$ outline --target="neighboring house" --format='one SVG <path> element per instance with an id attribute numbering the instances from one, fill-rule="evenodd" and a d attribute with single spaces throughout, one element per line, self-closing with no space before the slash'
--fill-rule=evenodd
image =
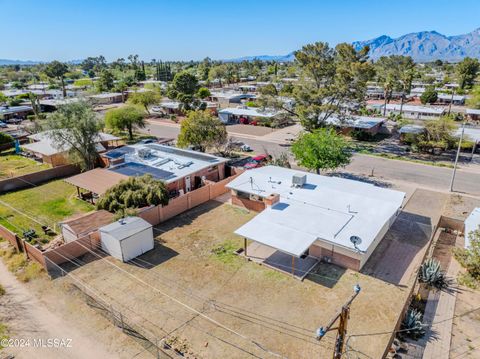
<path id="1" fill-rule="evenodd" d="M 234 124 L 239 123 L 248 124 L 250 123 L 255 124 L 259 120 L 272 119 L 279 116 L 280 112 L 278 112 L 272 109 L 267 109 L 263 110 L 258 108 L 242 106 L 235 108 L 226 108 L 218 111 L 218 116 L 223 123 L 228 124 Z"/>
<path id="2" fill-rule="evenodd" d="M 0 120 L 4 120 L 8 121 L 8 120 L 13 118 L 26 119 L 28 115 L 33 114 L 33 110 L 31 106 L 3 106 L 5 107 L 0 106 Z"/>
<path id="3" fill-rule="evenodd" d="M 359 271 L 365 264 L 399 214 L 406 193 L 375 186 L 367 183 L 334 177 L 324 176 L 273 166 L 267 166 L 246 171 L 232 181 L 227 186 L 232 192 L 232 204 L 259 212 L 254 218 L 235 231 L 239 235 L 260 245 L 275 249 L 292 257 L 291 261 L 293 266 L 296 258 L 312 257 Z"/>
<path id="4" fill-rule="evenodd" d="M 444 93 L 438 93 L 438 97 L 437 102 L 440 103 L 444 104 L 448 104 L 452 103 L 454 105 L 463 105 L 465 104 L 466 96 L 460 95 L 455 95 Z"/>
<path id="5" fill-rule="evenodd" d="M 466 114 L 468 118 L 472 121 L 480 121 L 480 109 L 466 109 Z"/>
<path id="6" fill-rule="evenodd" d="M 157 106 L 152 107 L 152 110 L 154 110 L 154 112 L 163 112 L 166 114 L 172 114 L 181 116 L 185 115 L 185 113 L 182 108 L 181 103 L 177 101 L 163 101 Z M 208 101 L 203 101 L 206 105 L 206 109 L 210 111 L 214 114 L 216 114 L 218 104 Z"/>
<path id="7" fill-rule="evenodd" d="M 203 186 L 205 180 L 217 182 L 225 178 L 225 164 L 228 160 L 224 158 L 189 150 L 181 149 L 171 146 L 156 144 L 136 144 L 118 148 L 101 155 L 108 168 L 102 169 L 96 169 L 65 179 L 68 183 L 97 195 L 101 195 L 109 188 L 114 186 L 122 180 L 132 176 L 140 176 L 146 174 L 153 176 L 153 178 L 164 181 L 167 185 L 170 197 L 175 197 Z"/>
<path id="8" fill-rule="evenodd" d="M 102 93 L 88 96 L 88 99 L 90 99 L 94 105 L 105 105 L 117 103 L 121 103 L 123 100 L 123 95 L 124 94 L 115 92 L 113 93 Z"/>
<path id="9" fill-rule="evenodd" d="M 474 145 L 472 149 L 472 154 L 475 152 L 477 147 L 480 146 L 480 128 L 476 128 L 468 127 L 466 126 L 464 130 L 464 138 L 467 140 L 471 141 L 475 144 Z M 455 136 L 460 137 L 462 132 L 462 128 L 458 128 L 455 133 Z"/>
<path id="10" fill-rule="evenodd" d="M 475 208 L 470 214 L 467 218 L 464 223 L 465 227 L 464 233 L 465 243 L 465 248 L 468 248 L 470 245 L 472 236 L 471 235 L 473 231 L 475 231 L 480 230 L 480 208 Z"/>
<path id="11" fill-rule="evenodd" d="M 101 240 L 101 244 L 102 250 L 108 253 L 112 256 L 124 262 L 127 262 L 145 253 L 154 248 L 154 239 L 152 225 L 141 218 L 137 217 L 127 217 L 108 225 L 104 226 L 99 229 Z"/>
<path id="12" fill-rule="evenodd" d="M 433 107 L 410 105 L 405 105 L 404 103 L 402 110 L 402 116 L 405 118 L 421 120 L 425 120 L 437 118 L 443 116 L 445 113 L 445 108 L 441 107 Z M 400 112 L 401 104 L 386 104 L 386 111 L 385 115 L 387 116 L 391 114 L 397 115 L 401 113 Z M 380 106 L 380 110 L 383 114 L 384 107 L 385 105 Z"/>
<path id="13" fill-rule="evenodd" d="M 379 132 L 386 121 L 386 118 L 363 116 L 349 116 L 343 120 L 339 119 L 336 115 L 332 115 L 326 120 L 327 124 L 335 126 L 341 128 L 343 133 L 347 134 L 354 130 L 358 130 L 366 132 L 374 135 Z"/>
<path id="14" fill-rule="evenodd" d="M 69 163 L 67 152 L 70 150 L 70 146 L 60 147 L 55 144 L 51 137 L 50 131 L 44 131 L 28 136 L 31 142 L 22 146 L 23 151 L 31 154 L 36 157 L 41 159 L 45 163 L 49 163 L 54 167 L 64 165 Z M 121 138 L 105 133 L 99 132 L 98 134 L 96 148 L 98 153 L 104 152 L 109 148 L 116 147 Z"/>
<path id="15" fill-rule="evenodd" d="M 227 105 L 234 103 L 240 104 L 242 101 L 246 101 L 255 100 L 256 95 L 252 94 L 235 91 L 213 91 L 208 98 L 209 101 L 216 102 Z"/>
<path id="16" fill-rule="evenodd" d="M 100 227 L 110 224 L 114 221 L 114 214 L 111 213 L 105 210 L 99 210 L 68 219 L 59 223 L 64 241 L 69 242 L 85 237 L 95 232 L 97 232 Z"/>
<path id="17" fill-rule="evenodd" d="M 420 125 L 405 125 L 399 129 L 400 138 L 400 142 L 404 142 L 407 135 L 411 135 L 415 136 L 421 134 L 425 132 L 425 127 Z"/>
<path id="18" fill-rule="evenodd" d="M 59 106 L 60 106 L 72 103 L 77 102 L 81 99 L 77 97 L 78 98 L 58 99 L 45 99 L 39 100 L 40 106 L 42 112 L 53 112 L 57 110 Z"/>

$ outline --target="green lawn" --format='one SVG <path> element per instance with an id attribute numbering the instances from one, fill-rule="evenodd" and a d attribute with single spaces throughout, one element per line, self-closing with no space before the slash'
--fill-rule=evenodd
<path id="1" fill-rule="evenodd" d="M 57 223 L 76 214 L 88 212 L 94 209 L 94 206 L 76 198 L 76 189 L 62 180 L 56 180 L 40 186 L 15 192 L 8 193 L 0 196 L 0 224 L 16 233 L 21 235 L 24 230 L 31 228 L 35 230 L 39 237 L 36 239 L 40 242 L 46 242 L 55 235 L 45 235 L 41 229 L 41 225 L 47 225 L 58 230 Z"/>
<path id="2" fill-rule="evenodd" d="M 31 173 L 40 171 L 51 167 L 47 164 L 42 164 L 35 161 L 31 159 L 26 158 L 22 156 L 13 154 L 0 154 L 0 179 L 3 179 Z"/>

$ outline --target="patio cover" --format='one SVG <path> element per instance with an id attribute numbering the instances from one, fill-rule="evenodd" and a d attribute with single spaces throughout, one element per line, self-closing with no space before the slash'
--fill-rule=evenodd
<path id="1" fill-rule="evenodd" d="M 119 183 L 121 180 L 128 179 L 129 177 L 106 169 L 100 168 L 94 169 L 65 179 L 65 182 L 69 183 L 75 186 L 89 191 L 101 195 L 104 193 L 110 188 Z"/>

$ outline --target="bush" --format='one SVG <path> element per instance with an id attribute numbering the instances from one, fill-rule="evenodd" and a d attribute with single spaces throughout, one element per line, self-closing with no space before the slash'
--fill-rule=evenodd
<path id="1" fill-rule="evenodd" d="M 427 287 L 434 288 L 440 290 L 448 288 L 449 282 L 444 272 L 441 270 L 439 261 L 432 258 L 430 258 L 421 265 L 419 272 L 419 281 L 427 285 Z"/>
<path id="2" fill-rule="evenodd" d="M 97 203 L 97 209 L 103 209 L 113 213 L 121 212 L 125 214 L 128 209 L 140 208 L 149 206 L 164 205 L 168 204 L 169 198 L 165 183 L 161 181 L 153 179 L 152 175 L 144 175 L 139 177 L 132 177 L 119 183 L 107 191 L 100 199 Z"/>
<path id="3" fill-rule="evenodd" d="M 402 334 L 412 339 L 416 340 L 420 338 L 425 334 L 425 330 L 423 329 L 423 325 L 422 321 L 423 317 L 422 313 L 416 309 L 412 308 L 409 308 L 402 322 L 401 328 Z"/>
<path id="4" fill-rule="evenodd" d="M 354 139 L 360 141 L 374 141 L 375 139 L 375 135 L 365 131 L 356 129 L 354 129 L 350 132 L 350 136 Z"/>
<path id="5" fill-rule="evenodd" d="M 14 141 L 14 139 L 11 135 L 1 132 L 0 132 L 0 145 L 11 143 L 15 142 Z"/>

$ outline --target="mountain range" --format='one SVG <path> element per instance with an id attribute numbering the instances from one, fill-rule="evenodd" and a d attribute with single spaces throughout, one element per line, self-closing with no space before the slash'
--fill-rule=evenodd
<path id="1" fill-rule="evenodd" d="M 480 28 L 466 34 L 453 36 L 447 36 L 434 31 L 426 31 L 411 33 L 395 38 L 385 35 L 370 40 L 362 41 L 356 41 L 351 44 L 358 50 L 368 45 L 370 49 L 369 55 L 374 61 L 382 56 L 397 55 L 411 56 L 417 62 L 427 62 L 439 59 L 443 61 L 456 62 L 460 61 L 466 57 L 480 58 Z M 260 56 L 248 56 L 229 60 L 234 62 L 260 60 L 284 62 L 293 61 L 294 57 L 294 52 L 285 55 L 275 56 L 264 55 Z"/>
<path id="2" fill-rule="evenodd" d="M 426 31 L 411 33 L 395 38 L 385 35 L 380 36 L 370 40 L 353 42 L 352 44 L 356 49 L 360 49 L 368 45 L 370 49 L 369 57 L 375 60 L 382 56 L 397 55 L 411 56 L 417 62 L 427 62 L 435 60 L 439 60 L 453 62 L 457 62 L 466 57 L 480 58 L 480 27 L 470 33 L 452 36 L 447 36 L 434 31 Z M 270 55 L 248 56 L 225 60 L 231 62 L 252 61 L 256 59 L 263 61 L 289 62 L 294 60 L 294 51 L 284 55 Z M 42 63 L 42 61 L 31 61 L 0 59 L 0 65 L 31 65 Z M 74 60 L 69 62 L 78 64 L 82 60 Z"/>

